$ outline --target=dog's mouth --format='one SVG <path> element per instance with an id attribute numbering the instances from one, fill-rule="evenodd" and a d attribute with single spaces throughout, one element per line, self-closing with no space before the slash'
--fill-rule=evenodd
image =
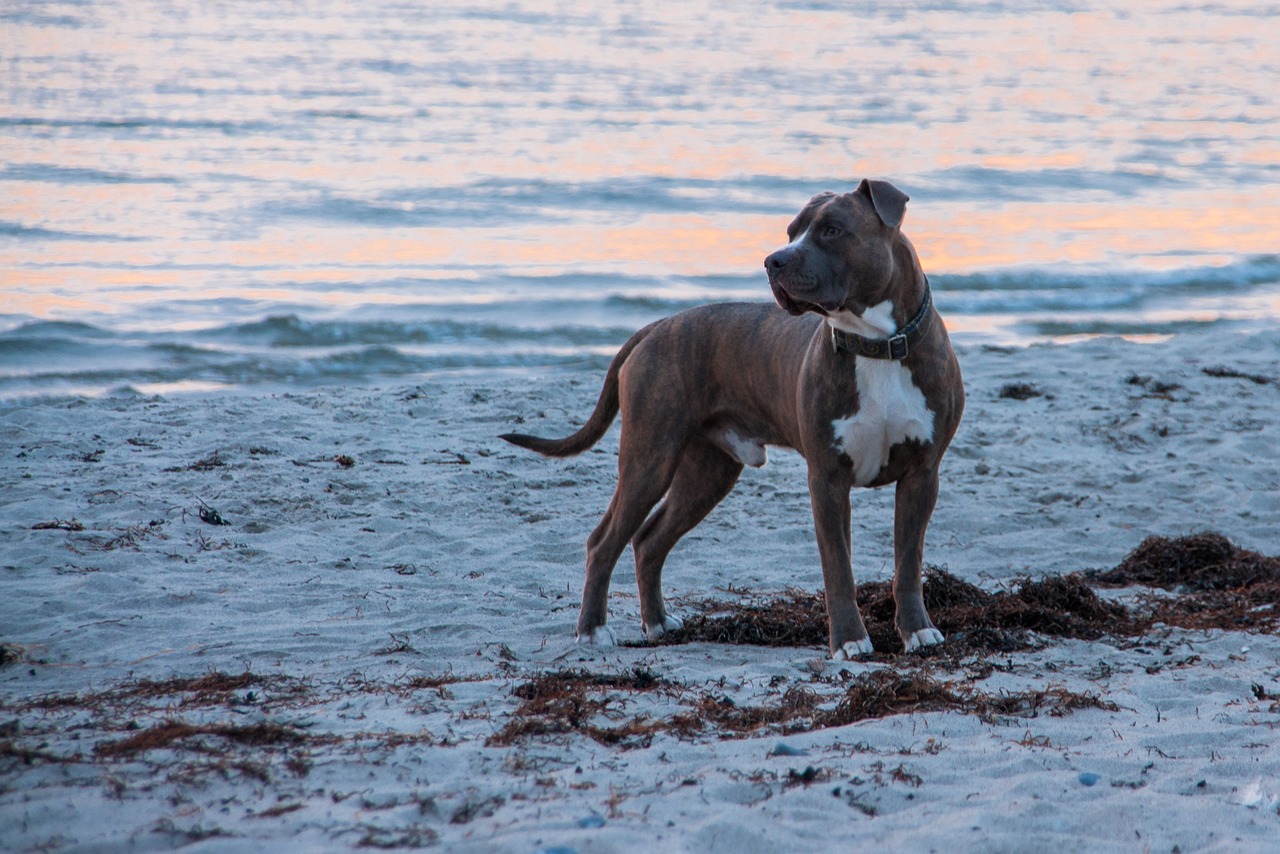
<path id="1" fill-rule="evenodd" d="M 843 308 L 843 304 L 828 302 L 815 302 L 794 297 L 782 286 L 777 282 L 771 279 L 770 284 L 775 300 L 779 307 L 795 317 L 810 312 L 818 314 L 824 317 Z"/>
<path id="2" fill-rule="evenodd" d="M 797 301 L 792 299 L 788 293 L 775 282 L 771 281 L 770 284 L 776 302 L 778 306 L 793 316 L 797 316 L 804 313 L 806 309 L 802 304 Z"/>

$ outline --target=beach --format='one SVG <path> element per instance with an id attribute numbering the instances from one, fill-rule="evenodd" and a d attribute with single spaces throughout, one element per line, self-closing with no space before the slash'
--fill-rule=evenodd
<path id="1" fill-rule="evenodd" d="M 424 847 L 471 852 L 773 851 L 844 850 L 863 845 L 922 851 L 1271 851 L 1280 829 L 1280 641 L 1273 632 L 1153 624 L 1085 639 L 1032 630 L 1006 651 L 905 654 L 884 644 L 866 661 L 830 662 L 822 644 L 642 643 L 629 550 L 617 565 L 609 604 L 620 647 L 576 647 L 573 636 L 587 538 L 613 491 L 618 427 L 582 457 L 547 461 L 496 439 L 509 430 L 561 436 L 587 417 L 602 377 L 590 371 L 436 373 L 416 383 L 275 393 L 137 394 L 15 403 L 0 406 L 0 643 L 0 823 L 6 851 L 306 851 Z M 1245 336 L 1196 333 L 1138 342 L 1115 337 L 1017 348 L 960 346 L 969 402 L 949 455 L 924 557 L 929 566 L 994 595 L 1033 581 L 1116 567 L 1150 536 L 1174 539 L 1213 531 L 1243 550 L 1280 555 L 1279 333 Z M 669 609 L 684 617 L 822 588 L 801 457 L 777 449 L 671 555 L 664 574 Z M 853 554 L 859 584 L 885 583 L 892 574 L 892 491 L 854 491 Z M 854 689 L 909 679 L 932 690 L 842 724 L 832 716 Z M 1136 613 L 1187 591 L 1090 584 L 1095 596 Z"/>
<path id="2" fill-rule="evenodd" d="M 342 0 L 300 5 L 47 0 L 0 11 L 0 848 L 3 852 L 431 850 L 507 854 L 850 851 L 1274 851 L 1280 835 L 1280 437 L 1280 157 L 1272 8 L 1160 0 L 1124 8 L 1085 4 L 591 3 Z M 778 448 L 672 554 L 664 570 L 667 606 L 685 625 L 653 645 L 643 640 L 630 550 L 615 570 L 609 603 L 617 648 L 574 644 L 587 540 L 615 488 L 618 427 L 580 457 L 548 461 L 497 438 L 512 431 L 562 437 L 588 417 L 610 359 L 639 327 L 709 302 L 770 299 L 762 261 L 789 240 L 786 226 L 817 192 L 851 192 L 864 177 L 886 179 L 910 198 L 904 221 L 962 365 L 968 398 L 926 542 L 925 600 L 946 643 L 906 655 L 891 626 L 893 490 L 854 492 L 852 563 L 875 652 L 851 663 L 830 661 L 804 460 Z"/>

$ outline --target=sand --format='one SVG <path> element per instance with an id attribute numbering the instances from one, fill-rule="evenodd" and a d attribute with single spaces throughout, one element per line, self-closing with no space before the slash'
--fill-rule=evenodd
<path id="1" fill-rule="evenodd" d="M 1273 851 L 1280 836 L 1280 639 L 1271 634 L 1153 627 L 1144 638 L 1041 638 L 1039 649 L 965 658 L 907 656 L 888 649 L 872 660 L 832 664 L 821 646 L 773 647 L 704 643 L 583 650 L 572 644 L 585 541 L 613 490 L 616 431 L 579 459 L 548 461 L 495 439 L 509 429 L 558 435 L 585 418 L 599 388 L 597 375 L 567 371 L 538 377 L 457 373 L 379 389 L 151 397 L 125 392 L 101 399 L 0 406 L 0 787 L 0 849 L 19 851 L 312 851 L 429 846 L 463 852 L 783 852 L 876 848 L 951 851 Z M 992 592 L 1030 578 L 1115 566 L 1148 536 L 1217 531 L 1248 550 L 1280 554 L 1280 336 L 1186 335 L 1151 344 L 1108 339 L 1022 349 L 960 348 L 970 403 L 948 459 L 925 560 Z M 672 612 L 821 585 L 801 459 L 778 449 L 670 557 L 664 580 Z M 731 731 L 706 710 L 752 709 L 807 695 L 829 710 L 858 679 L 914 673 L 996 697 L 1041 690 L 1094 699 L 1093 707 L 980 714 L 939 709 L 907 711 L 829 728 L 766 723 L 752 733 Z M 891 490 L 854 492 L 854 563 L 860 583 L 891 576 Z M 607 682 L 573 698 L 581 727 L 571 732 L 518 734 L 529 717 L 530 680 L 565 671 Z M 615 573 L 610 618 L 624 644 L 641 640 L 629 552 Z M 1145 591 L 1129 588 L 1099 594 L 1135 606 Z"/>

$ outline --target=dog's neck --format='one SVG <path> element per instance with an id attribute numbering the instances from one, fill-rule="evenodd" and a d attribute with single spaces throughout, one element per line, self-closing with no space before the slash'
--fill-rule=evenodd
<path id="1" fill-rule="evenodd" d="M 905 236 L 900 234 L 894 246 L 896 283 L 890 290 L 893 296 L 867 308 L 860 314 L 844 309 L 827 313 L 827 319 L 831 326 L 842 332 L 874 340 L 886 340 L 914 321 L 918 321 L 928 288 L 928 281 L 923 272 L 913 246 Z"/>
<path id="2" fill-rule="evenodd" d="M 895 334 L 900 326 L 895 317 L 899 310 L 893 300 L 886 300 L 864 310 L 860 316 L 847 309 L 827 313 L 827 320 L 830 325 L 842 332 L 875 340 L 885 340 Z"/>

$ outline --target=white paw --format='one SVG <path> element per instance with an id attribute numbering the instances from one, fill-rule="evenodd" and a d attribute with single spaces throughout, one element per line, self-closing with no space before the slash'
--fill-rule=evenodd
<path id="1" fill-rule="evenodd" d="M 927 628 L 914 632 L 908 639 L 905 645 L 906 652 L 911 652 L 925 647 L 943 643 L 944 639 L 942 633 L 935 628 Z"/>
<path id="2" fill-rule="evenodd" d="M 611 627 L 605 625 L 597 627 L 591 631 L 589 635 L 577 635 L 576 642 L 579 645 L 587 645 L 599 647 L 612 647 L 617 645 L 617 640 L 615 632 Z"/>
<path id="3" fill-rule="evenodd" d="M 643 624 L 643 631 L 647 639 L 654 640 L 668 632 L 676 630 L 683 626 L 683 621 L 676 617 L 667 614 L 664 618 L 661 624 L 651 625 Z"/>
<path id="4" fill-rule="evenodd" d="M 852 641 L 844 643 L 841 647 L 832 654 L 832 661 L 850 661 L 861 655 L 869 654 L 875 651 L 869 637 L 858 641 Z"/>

